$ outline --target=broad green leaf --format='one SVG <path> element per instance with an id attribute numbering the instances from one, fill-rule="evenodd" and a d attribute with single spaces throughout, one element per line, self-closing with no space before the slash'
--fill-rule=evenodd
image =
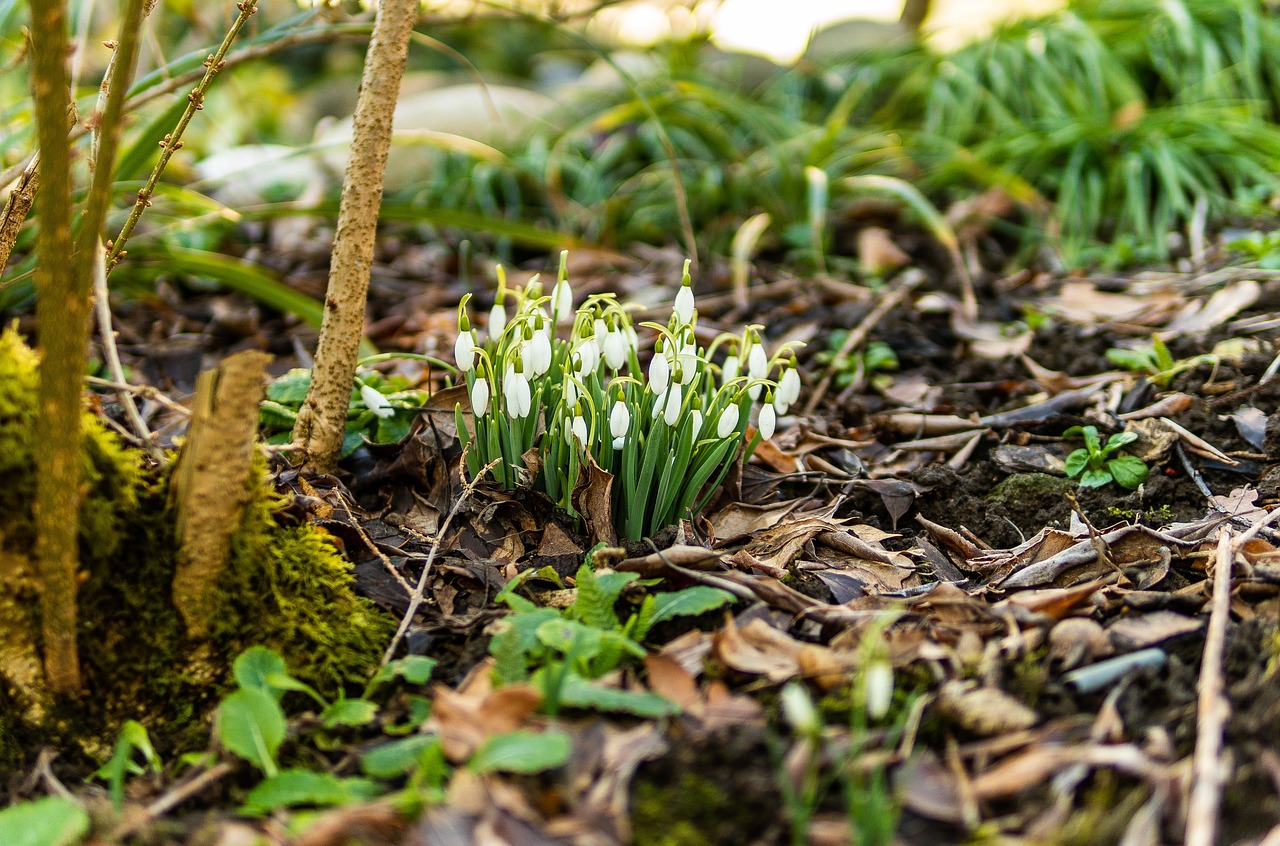
<path id="1" fill-rule="evenodd" d="M 571 749 L 570 738 L 562 732 L 556 731 L 534 732 L 521 730 L 491 737 L 479 748 L 468 764 L 469 769 L 478 774 L 497 771 L 528 774 L 540 772 L 560 766 L 568 761 Z"/>
<path id="2" fill-rule="evenodd" d="M 1109 454 L 1138 439 L 1137 433 L 1133 432 L 1123 432 L 1112 435 L 1108 439 L 1103 452 Z"/>
<path id="3" fill-rule="evenodd" d="M 696 616 L 715 609 L 734 601 L 734 595 L 721 589 L 705 586 L 697 586 L 674 592 L 655 594 L 655 611 L 651 625 L 680 616 Z"/>
<path id="4" fill-rule="evenodd" d="M 378 706 L 373 702 L 360 698 L 338 699 L 323 710 L 320 718 L 325 729 L 341 726 L 353 727 L 367 725 L 376 719 L 378 712 Z"/>
<path id="5" fill-rule="evenodd" d="M 1081 475 L 1080 483 L 1083 487 L 1092 488 L 1104 486 L 1111 482 L 1112 478 L 1110 474 L 1104 470 L 1099 470 L 1091 469 L 1086 471 Z"/>
<path id="6" fill-rule="evenodd" d="M 331 774 L 300 769 L 287 769 L 259 783 L 249 794 L 239 812 L 249 815 L 263 815 L 279 809 L 301 806 L 314 806 L 323 807 L 341 805 L 367 800 L 381 794 L 382 788 L 376 783 L 366 779 L 343 779 Z"/>
<path id="7" fill-rule="evenodd" d="M 271 382 L 266 391 L 267 398 L 286 406 L 300 406 L 304 401 L 311 382 L 311 370 L 303 368 L 294 368 Z"/>
<path id="8" fill-rule="evenodd" d="M 276 651 L 264 646 L 252 646 L 235 659 L 233 666 L 234 677 L 241 688 L 252 688 L 268 692 L 278 699 L 283 691 L 277 692 L 268 680 L 270 676 L 287 674 L 287 667 L 285 661 Z"/>
<path id="9" fill-rule="evenodd" d="M 1138 488 L 1148 477 L 1149 469 L 1137 456 L 1122 456 L 1107 462 L 1107 468 L 1115 482 L 1125 488 L 1132 490 Z"/>
<path id="10" fill-rule="evenodd" d="M 403 678 L 405 682 L 414 685 L 422 685 L 429 681 L 434 667 L 437 663 L 435 659 L 419 655 L 410 655 L 390 662 L 381 668 L 368 683 L 370 691 L 379 685 L 389 682 L 397 678 Z"/>
<path id="11" fill-rule="evenodd" d="M 1087 466 L 1089 457 L 1088 451 L 1082 448 L 1075 450 L 1067 456 L 1064 465 L 1064 471 L 1068 477 L 1076 477 L 1081 475 L 1085 470 Z"/>
<path id="12" fill-rule="evenodd" d="M 0 832 L 4 832 L 5 846 L 74 846 L 81 843 L 90 828 L 90 818 L 83 808 L 73 800 L 59 797 L 49 797 L 43 799 L 17 804 L 0 811 Z"/>
<path id="13" fill-rule="evenodd" d="M 393 779 L 407 774 L 417 767 L 423 753 L 427 748 L 439 744 L 439 739 L 433 736 L 420 734 L 382 744 L 362 754 L 360 760 L 361 769 L 367 776 L 383 779 Z"/>
<path id="14" fill-rule="evenodd" d="M 225 698 L 218 709 L 215 724 L 215 731 L 223 746 L 256 766 L 269 776 L 277 774 L 275 755 L 286 734 L 285 716 L 280 706 L 270 693 L 258 688 L 242 688 Z"/>
<path id="15" fill-rule="evenodd" d="M 658 694 L 650 692 L 637 692 L 605 687 L 575 674 L 569 674 L 565 679 L 559 693 L 561 707 L 565 706 L 609 712 L 622 712 L 645 718 L 658 718 L 678 713 L 678 706 Z"/>

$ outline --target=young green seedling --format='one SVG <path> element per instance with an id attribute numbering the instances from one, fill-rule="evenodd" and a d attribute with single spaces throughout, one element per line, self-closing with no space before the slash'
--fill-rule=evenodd
<path id="1" fill-rule="evenodd" d="M 1137 440 L 1137 434 L 1130 432 L 1117 433 L 1108 437 L 1104 443 L 1100 438 L 1096 426 L 1072 426 L 1063 435 L 1064 439 L 1079 437 L 1084 439 L 1084 447 L 1076 449 L 1067 457 L 1064 469 L 1069 478 L 1078 478 L 1083 487 L 1101 487 L 1113 481 L 1125 488 L 1132 490 L 1140 486 L 1147 478 L 1150 469 L 1138 458 L 1130 455 L 1111 456 L 1124 446 Z"/>

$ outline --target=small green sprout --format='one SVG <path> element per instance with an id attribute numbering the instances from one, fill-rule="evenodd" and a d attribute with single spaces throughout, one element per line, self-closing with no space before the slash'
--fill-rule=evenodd
<path id="1" fill-rule="evenodd" d="M 1137 434 L 1132 432 L 1117 433 L 1108 437 L 1104 443 L 1100 438 L 1096 426 L 1073 426 L 1063 433 L 1064 439 L 1082 437 L 1086 446 L 1075 450 L 1067 457 L 1064 470 L 1069 478 L 1078 478 L 1082 486 L 1092 488 L 1101 487 L 1113 481 L 1125 488 L 1132 490 L 1138 488 L 1147 478 L 1150 469 L 1138 458 L 1131 455 L 1110 456 L 1124 446 L 1137 440 Z"/>
<path id="2" fill-rule="evenodd" d="M 842 357 L 839 353 L 848 335 L 848 330 L 835 330 L 828 335 L 828 349 L 817 352 L 814 359 L 816 364 L 826 366 L 835 361 L 835 385 L 839 388 L 844 388 L 853 383 L 860 373 L 870 376 L 873 387 L 879 387 L 876 382 L 889 379 L 885 374 L 898 369 L 899 361 L 892 347 L 886 343 L 879 341 L 871 341 L 861 353 L 856 352 Z"/>
<path id="3" fill-rule="evenodd" d="M 1152 335 L 1152 345 L 1132 348 L 1113 348 L 1107 350 L 1106 357 L 1112 364 L 1130 371 L 1147 375 L 1151 382 L 1160 387 L 1165 387 L 1179 374 L 1203 363 L 1216 363 L 1218 358 L 1211 354 L 1196 356 L 1181 360 L 1175 360 L 1167 347 L 1158 336 Z"/>
<path id="4" fill-rule="evenodd" d="M 1267 270 L 1273 270 L 1280 269 L 1280 230 L 1267 232 L 1253 231 L 1244 236 L 1230 241 L 1226 244 L 1227 248 L 1242 253 L 1250 259 L 1257 262 L 1260 269 Z"/>

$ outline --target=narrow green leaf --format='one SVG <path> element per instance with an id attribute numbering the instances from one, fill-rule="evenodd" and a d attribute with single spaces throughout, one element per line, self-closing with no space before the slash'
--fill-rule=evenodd
<path id="1" fill-rule="evenodd" d="M 734 595 L 724 590 L 707 586 L 696 586 L 673 592 L 655 594 L 655 612 L 651 624 L 655 624 L 679 616 L 696 616 L 726 605 L 734 601 Z"/>
<path id="2" fill-rule="evenodd" d="M 534 732 L 521 730 L 491 737 L 477 751 L 468 764 L 468 768 L 475 773 L 504 772 L 528 774 L 540 772 L 561 766 L 568 761 L 571 749 L 570 737 L 561 731 Z"/>

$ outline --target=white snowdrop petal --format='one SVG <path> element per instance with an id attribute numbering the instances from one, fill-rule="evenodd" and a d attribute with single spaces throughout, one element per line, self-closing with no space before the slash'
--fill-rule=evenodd
<path id="1" fill-rule="evenodd" d="M 894 681 L 892 666 L 886 661 L 877 661 L 868 666 L 866 678 L 866 707 L 868 715 L 875 720 L 881 719 L 888 714 L 892 704 Z"/>
<path id="2" fill-rule="evenodd" d="M 380 418 L 386 418 L 394 415 L 394 410 L 386 397 L 375 389 L 367 385 L 361 385 L 360 394 L 367 408 L 376 416 Z"/>
<path id="3" fill-rule="evenodd" d="M 788 367 L 780 379 L 777 396 L 783 399 L 788 406 L 798 400 L 801 389 L 801 382 L 798 370 L 794 367 Z"/>
<path id="4" fill-rule="evenodd" d="M 577 371 L 585 376 L 596 371 L 599 363 L 600 355 L 599 351 L 592 341 L 588 340 L 579 344 L 575 354 Z"/>
<path id="5" fill-rule="evenodd" d="M 730 405 L 724 409 L 719 418 L 717 428 L 717 438 L 724 439 L 729 437 L 735 433 L 739 420 L 739 409 L 737 405 Z"/>
<path id="6" fill-rule="evenodd" d="M 470 331 L 459 332 L 454 347 L 454 355 L 457 366 L 464 373 L 470 371 L 474 365 L 475 353 L 474 339 Z"/>
<path id="7" fill-rule="evenodd" d="M 703 416 L 700 410 L 694 409 L 691 414 L 691 437 L 696 441 L 700 433 L 703 422 Z"/>
<path id="8" fill-rule="evenodd" d="M 771 439 L 775 431 L 776 425 L 776 413 L 773 404 L 765 404 L 760 411 L 758 421 L 758 428 L 762 439 L 767 440 Z"/>
<path id="9" fill-rule="evenodd" d="M 567 279 L 559 281 L 553 291 L 552 298 L 552 305 L 556 323 L 564 323 L 571 319 L 573 314 L 572 291 Z"/>
<path id="10" fill-rule="evenodd" d="M 679 419 L 682 402 L 682 390 L 679 384 L 671 385 L 667 396 L 663 414 L 663 418 L 668 426 L 674 426 Z"/>
<path id="11" fill-rule="evenodd" d="M 562 396 L 564 403 L 568 406 L 574 406 L 580 397 L 580 392 L 576 383 L 571 380 L 566 380 L 564 384 Z"/>
<path id="12" fill-rule="evenodd" d="M 620 436 L 614 438 L 612 442 L 612 447 L 616 450 L 620 450 L 624 448 L 626 439 L 625 440 L 625 436 Z"/>
<path id="13" fill-rule="evenodd" d="M 630 410 L 624 401 L 619 400 L 615 402 L 610 414 L 610 432 L 614 438 L 623 438 L 629 430 L 630 426 Z"/>
<path id="14" fill-rule="evenodd" d="M 490 339 L 496 341 L 503 333 L 507 324 L 507 318 L 506 311 L 503 305 L 495 303 L 490 311 L 488 329 Z"/>
<path id="15" fill-rule="evenodd" d="M 682 285 L 679 290 L 675 298 L 673 309 L 673 313 L 681 324 L 688 324 L 692 322 L 695 303 L 693 293 L 691 287 Z"/>
<path id="16" fill-rule="evenodd" d="M 473 414 L 478 417 L 482 417 L 487 413 L 490 395 L 490 387 L 487 380 L 483 377 L 475 380 L 471 390 L 471 402 Z"/>
<path id="17" fill-rule="evenodd" d="M 734 355 L 729 355 L 725 361 L 722 370 L 722 378 L 721 382 L 722 386 L 727 384 L 738 376 L 740 365 L 738 356 Z"/>
<path id="18" fill-rule="evenodd" d="M 609 333 L 604 342 L 603 355 L 606 364 L 613 370 L 619 370 L 624 367 L 627 361 L 628 353 L 627 340 L 625 335 L 620 329 Z"/>
<path id="19" fill-rule="evenodd" d="M 656 394 L 663 394 L 670 383 L 670 365 L 665 355 L 656 351 L 651 361 L 649 369 L 649 388 Z"/>
<path id="20" fill-rule="evenodd" d="M 529 355 L 531 362 L 533 376 L 540 376 L 550 368 L 552 353 L 549 337 L 543 332 L 535 332 L 529 343 Z"/>
<path id="21" fill-rule="evenodd" d="M 751 379 L 762 379 L 766 377 L 768 372 L 768 359 L 762 344 L 754 344 L 751 349 L 748 358 L 748 374 Z"/>
<path id="22" fill-rule="evenodd" d="M 763 386 L 758 383 L 748 387 L 747 390 L 748 395 L 752 401 L 758 400 L 760 396 Z"/>
<path id="23" fill-rule="evenodd" d="M 579 443 L 585 446 L 588 438 L 588 429 L 585 419 L 581 416 L 574 416 L 572 423 L 572 433 Z"/>

